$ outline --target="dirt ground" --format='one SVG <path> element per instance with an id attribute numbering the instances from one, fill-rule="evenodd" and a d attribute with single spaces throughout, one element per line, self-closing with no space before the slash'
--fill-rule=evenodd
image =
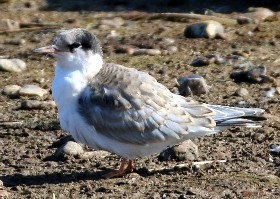
<path id="1" fill-rule="evenodd" d="M 280 144 L 280 108 L 279 103 L 280 95 L 276 93 L 266 101 L 259 101 L 262 94 L 279 83 L 280 73 L 280 39 L 279 18 L 246 25 L 224 24 L 228 35 L 226 39 L 185 38 L 183 32 L 186 25 L 196 21 L 159 18 L 135 17 L 140 13 L 134 13 L 133 17 L 123 16 L 124 12 L 107 12 L 44 10 L 38 9 L 43 4 L 39 1 L 12 1 L 11 5 L 0 4 L 0 19 L 8 18 L 23 23 L 55 23 L 60 25 L 57 29 L 79 27 L 87 28 L 102 41 L 105 60 L 147 71 L 159 81 L 172 90 L 176 85 L 176 79 L 189 74 L 198 74 L 204 77 L 211 87 L 209 94 L 193 97 L 197 100 L 208 103 L 236 106 L 257 107 L 265 109 L 270 118 L 258 129 L 233 128 L 217 134 L 193 140 L 199 148 L 199 156 L 194 162 L 213 160 L 226 160 L 226 162 L 216 162 L 198 167 L 193 166 L 191 161 L 159 161 L 156 155 L 135 161 L 136 171 L 122 178 L 102 179 L 101 175 L 119 165 L 119 157 L 113 154 L 105 157 L 99 156 L 90 159 L 70 156 L 56 159 L 51 158 L 57 149 L 51 145 L 66 135 L 60 128 L 55 107 L 45 110 L 26 110 L 19 108 L 22 101 L 28 99 L 51 100 L 51 82 L 53 78 L 55 59 L 33 55 L 32 49 L 50 44 L 51 40 L 57 33 L 53 30 L 19 31 L 0 34 L 0 56 L 7 56 L 24 60 L 27 64 L 27 70 L 20 73 L 0 72 L 0 89 L 7 85 L 14 84 L 21 86 L 28 84 L 35 84 L 49 90 L 49 94 L 41 98 L 35 97 L 9 97 L 0 93 L 0 122 L 19 122 L 18 125 L 0 125 L 0 179 L 3 183 L 0 189 L 8 192 L 8 198 L 173 198 L 280 198 L 280 156 L 270 154 L 269 150 L 275 145 Z M 235 83 L 230 77 L 236 63 L 212 64 L 202 67 L 190 66 L 191 61 L 198 57 L 214 54 L 226 59 L 235 51 L 246 52 L 244 58 L 240 63 L 250 62 L 255 66 L 263 65 L 267 67 L 267 74 L 274 78 L 277 83 Z M 173 38 L 178 51 L 174 53 L 164 53 L 155 56 L 145 55 L 134 56 L 124 53 L 115 53 L 122 46 L 130 46 L 144 48 L 153 48 L 162 50 L 166 47 L 160 43 L 166 38 Z M 235 91 L 241 87 L 249 90 L 249 95 L 244 97 L 234 95 Z M 231 13 L 220 16 L 232 19 L 242 13 Z M 117 20 L 123 23 L 105 24 L 101 20 Z M 11 41 L 25 40 L 16 46 Z M 240 101 L 246 101 L 245 105 L 240 105 Z M 92 151 L 88 147 L 85 151 Z"/>

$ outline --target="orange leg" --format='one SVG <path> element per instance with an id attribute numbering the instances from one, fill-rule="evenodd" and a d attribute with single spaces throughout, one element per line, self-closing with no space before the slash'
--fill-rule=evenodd
<path id="1" fill-rule="evenodd" d="M 108 178 L 121 177 L 125 175 L 125 171 L 132 172 L 134 168 L 132 162 L 132 160 L 122 159 L 120 167 L 118 170 L 114 170 L 108 173 L 103 175 L 104 178 Z M 126 164 L 128 165 L 126 169 L 125 168 Z"/>
<path id="2" fill-rule="evenodd" d="M 131 160 L 128 161 L 128 167 L 127 165 L 126 171 L 131 172 L 134 170 L 133 161 Z"/>

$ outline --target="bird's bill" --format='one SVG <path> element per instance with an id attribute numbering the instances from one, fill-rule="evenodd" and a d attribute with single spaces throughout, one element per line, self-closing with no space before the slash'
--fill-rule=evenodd
<path id="1" fill-rule="evenodd" d="M 57 48 L 56 50 L 55 46 L 51 45 L 53 46 L 49 46 L 38 48 L 33 50 L 33 52 L 37 53 L 46 54 L 55 54 L 57 52 Z"/>

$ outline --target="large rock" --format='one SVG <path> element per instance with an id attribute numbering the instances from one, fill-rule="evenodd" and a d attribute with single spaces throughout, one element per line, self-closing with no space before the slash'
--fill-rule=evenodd
<path id="1" fill-rule="evenodd" d="M 21 72 L 25 70 L 26 68 L 26 63 L 23 61 L 19 59 L 0 59 L 0 70 L 4 71 L 13 72 Z"/>
<path id="2" fill-rule="evenodd" d="M 194 23 L 186 27 L 185 31 L 184 32 L 184 36 L 188 38 L 217 38 L 215 37 L 220 36 L 224 33 L 224 29 L 223 25 L 216 21 L 211 20 L 207 21 Z"/>

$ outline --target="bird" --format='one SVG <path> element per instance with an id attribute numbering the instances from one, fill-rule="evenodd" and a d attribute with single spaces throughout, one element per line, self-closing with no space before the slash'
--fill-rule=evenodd
<path id="1" fill-rule="evenodd" d="M 191 98 L 175 94 L 149 74 L 133 68 L 113 63 L 104 63 L 101 43 L 98 38 L 87 30 L 82 28 L 76 28 L 61 31 L 53 40 L 50 46 L 34 49 L 35 53 L 47 54 L 52 56 L 56 59 L 55 74 L 52 83 L 52 94 L 58 109 L 58 117 L 62 129 L 71 134 L 76 141 L 98 150 L 105 150 L 121 156 L 121 163 L 119 168 L 104 175 L 109 178 L 123 176 L 134 169 L 133 160 L 161 152 L 168 147 L 176 145 L 186 140 L 219 132 L 229 127 L 236 126 L 259 127 L 259 119 L 265 110 L 258 108 L 243 108 L 209 104 L 198 102 Z"/>

